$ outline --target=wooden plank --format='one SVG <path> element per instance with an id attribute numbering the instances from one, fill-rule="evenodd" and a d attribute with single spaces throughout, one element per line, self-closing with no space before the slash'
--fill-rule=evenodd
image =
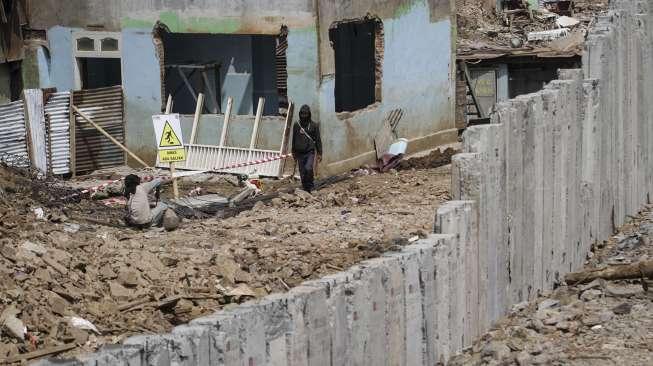
<path id="1" fill-rule="evenodd" d="M 217 98 L 214 91 L 210 86 L 210 83 L 207 75 L 206 70 L 202 70 L 201 73 L 204 83 L 208 92 L 209 96 L 213 102 L 214 109 L 208 112 L 212 113 L 217 114 L 218 112 L 217 108 L 218 104 Z"/>
<path id="2" fill-rule="evenodd" d="M 294 112 L 294 104 L 291 100 L 289 102 L 283 135 L 280 152 L 283 155 L 287 154 L 289 149 L 290 134 L 292 129 L 292 120 Z M 280 166 L 279 173 L 278 177 L 281 177 L 286 167 L 286 163 L 287 159 L 284 159 L 279 166 Z"/>
<path id="3" fill-rule="evenodd" d="M 218 147 L 217 164 L 222 166 L 222 158 L 224 154 L 224 146 L 226 142 L 227 135 L 229 123 L 233 105 L 233 98 L 228 96 L 227 105 L 226 112 L 225 112 L 222 130 Z"/>
<path id="4" fill-rule="evenodd" d="M 195 143 L 197 128 L 199 121 L 200 117 L 202 113 L 204 102 L 204 94 L 200 93 L 197 100 L 196 108 L 192 127 L 191 136 L 189 141 L 191 145 Z"/>
<path id="5" fill-rule="evenodd" d="M 198 96 L 197 96 L 195 91 L 189 81 L 186 75 L 181 69 L 182 68 L 177 68 L 178 71 L 184 83 L 188 89 L 192 96 L 197 103 L 198 99 Z"/>
<path id="6" fill-rule="evenodd" d="M 78 114 L 87 122 L 90 124 L 101 133 L 117 146 L 124 151 L 141 164 L 145 167 L 150 167 L 141 159 L 107 132 L 101 127 L 94 122 L 74 105 L 71 105 L 72 109 Z"/>
<path id="7" fill-rule="evenodd" d="M 178 181 L 175 177 L 176 168 L 175 170 L 175 162 L 170 162 L 169 166 L 170 168 L 170 172 L 173 188 L 173 194 L 175 199 L 179 199 Z M 169 95 L 168 98 L 165 113 L 167 115 L 171 113 L 172 107 L 172 95 Z"/>
<path id="8" fill-rule="evenodd" d="M 70 343 L 64 345 L 51 347 L 31 352 L 10 357 L 4 359 L 0 359 L 0 364 L 8 364 L 20 362 L 55 354 L 71 350 L 77 347 L 76 343 Z"/>
<path id="9" fill-rule="evenodd" d="M 251 137 L 248 156 L 247 161 L 251 160 L 252 151 L 255 147 L 257 143 L 259 126 L 262 115 L 265 102 L 265 98 L 260 97 L 258 103 L 257 111 L 253 129 Z"/>
<path id="10" fill-rule="evenodd" d="M 70 161 L 72 176 L 74 179 L 76 176 L 76 118 L 74 112 L 72 108 L 73 104 L 73 92 L 70 92 L 69 101 L 69 125 L 70 147 Z"/>

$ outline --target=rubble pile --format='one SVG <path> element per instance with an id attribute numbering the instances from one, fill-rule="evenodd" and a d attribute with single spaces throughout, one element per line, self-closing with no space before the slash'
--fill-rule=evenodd
<path id="1" fill-rule="evenodd" d="M 574 2 L 573 17 L 561 16 L 545 9 L 530 9 L 526 6 L 515 9 L 508 9 L 501 13 L 497 13 L 495 9 L 489 9 L 477 0 L 457 0 L 457 24 L 458 32 L 457 45 L 459 54 L 478 52 L 485 50 L 502 50 L 506 51 L 517 50 L 532 50 L 549 46 L 549 41 L 529 41 L 529 33 L 553 30 L 565 27 L 570 28 L 569 41 L 574 42 L 574 47 L 578 46 L 576 40 L 579 36 L 582 40 L 595 15 L 607 10 L 608 6 L 608 0 L 591 1 L 583 0 Z M 562 49 L 558 51 L 569 51 Z M 559 48 L 554 45 L 554 49 Z"/>
<path id="2" fill-rule="evenodd" d="M 68 351 L 64 356 L 91 351 L 103 344 L 118 342 L 133 334 L 167 332 L 174 326 L 250 299 L 285 291 L 303 282 L 345 269 L 356 263 L 413 242 L 432 230 L 432 215 L 438 204 L 449 199 L 450 168 L 446 166 L 435 169 L 390 171 L 386 175 L 363 169 L 355 172 L 347 179 L 330 185 L 311 195 L 299 190 L 279 194 L 276 198 L 256 203 L 253 208 L 232 218 L 184 221 L 179 229 L 173 232 L 156 229 L 142 231 L 99 222 L 119 222 L 120 209 L 112 209 L 91 201 L 67 204 L 61 208 L 44 206 L 30 198 L 29 185 L 17 183 L 12 174 L 0 174 L 3 198 L 0 209 L 0 363 L 8 357 L 51 349 Z M 6 199 L 9 192 L 20 192 Z"/>
<path id="3" fill-rule="evenodd" d="M 466 353 L 457 357 L 451 364 L 456 365 L 653 365 L 653 294 L 648 288 L 648 279 L 609 281 L 598 279 L 588 283 L 571 286 L 562 286 L 531 303 L 516 304 L 509 315 L 501 321 Z M 651 241 L 653 237 L 653 206 L 649 206 L 649 210 L 624 227 L 621 232 L 606 242 L 599 244 L 589 256 L 588 267 L 593 269 L 648 260 L 653 256 Z"/>

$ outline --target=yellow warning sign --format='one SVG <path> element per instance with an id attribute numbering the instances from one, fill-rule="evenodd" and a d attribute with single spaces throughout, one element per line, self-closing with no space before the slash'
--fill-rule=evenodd
<path id="1" fill-rule="evenodd" d="M 183 146 L 180 140 L 174 131 L 172 127 L 168 121 L 166 121 L 164 126 L 159 145 L 159 147 L 181 147 Z M 173 151 L 179 151 L 177 150 L 170 150 Z M 180 150 L 183 152 L 183 149 Z"/>
<path id="2" fill-rule="evenodd" d="M 159 161 L 162 162 L 173 162 L 184 161 L 186 158 L 185 153 L 185 149 L 181 148 L 181 149 L 159 150 Z"/>

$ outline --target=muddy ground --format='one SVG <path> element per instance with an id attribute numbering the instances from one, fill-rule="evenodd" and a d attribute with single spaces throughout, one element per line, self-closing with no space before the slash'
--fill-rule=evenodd
<path id="1" fill-rule="evenodd" d="M 174 326 L 238 303 L 288 289 L 303 282 L 345 269 L 358 262 L 398 248 L 432 230 L 434 212 L 439 204 L 449 199 L 450 166 L 434 167 L 427 156 L 383 175 L 365 169 L 354 172 L 310 195 L 293 189 L 292 181 L 267 181 L 266 193 L 279 192 L 278 197 L 254 204 L 252 209 L 224 219 L 185 220 L 177 231 L 167 232 L 157 229 L 139 231 L 117 226 L 123 208 L 111 208 L 90 200 L 61 205 L 45 202 L 35 191 L 47 189 L 33 185 L 29 177 L 0 167 L 0 235 L 0 310 L 3 326 L 0 338 L 0 363 L 7 357 L 68 344 L 76 348 L 63 355 L 92 351 L 102 344 L 119 342 L 132 334 L 167 332 Z M 239 189 L 230 178 L 215 178 L 216 183 L 203 186 L 206 193 L 228 186 Z M 81 329 L 73 325 L 74 317 L 89 320 L 98 330 Z M 16 319 L 27 328 L 27 334 L 18 334 L 8 324 Z M 204 183 L 186 180 L 184 192 Z M 102 226 L 85 219 L 89 217 L 112 224 Z M 431 158 L 442 159 L 438 153 Z"/>
<path id="2" fill-rule="evenodd" d="M 502 320 L 466 353 L 455 360 L 451 365 L 550 365 L 597 366 L 626 365 L 630 366 L 653 365 L 653 291 L 650 283 L 646 288 L 640 280 L 608 281 L 597 280 L 589 284 L 573 286 L 562 286 L 530 303 L 515 305 L 510 315 Z M 587 269 L 619 264 L 635 263 L 641 260 L 650 260 L 653 256 L 653 205 L 623 227 L 619 233 L 606 242 L 598 244 L 589 256 Z"/>

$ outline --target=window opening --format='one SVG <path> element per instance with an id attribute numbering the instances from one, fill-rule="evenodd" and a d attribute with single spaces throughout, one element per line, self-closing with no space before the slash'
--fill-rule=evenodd
<path id="1" fill-rule="evenodd" d="M 75 81 L 76 89 L 92 89 L 122 85 L 121 70 L 121 54 L 120 49 L 121 43 L 120 34 L 116 32 L 104 32 L 84 31 L 82 32 L 77 32 L 73 35 L 75 48 L 73 53 L 76 60 Z"/>
<path id="2" fill-rule="evenodd" d="M 349 112 L 362 109 L 381 100 L 381 72 L 383 52 L 383 31 L 382 22 L 377 18 L 367 17 L 360 20 L 337 22 L 329 30 L 330 41 L 334 50 L 335 64 L 335 98 L 336 112 Z"/>
<path id="3" fill-rule="evenodd" d="M 204 113 L 221 113 L 229 96 L 234 98 L 233 113 L 243 115 L 252 115 L 256 109 L 259 96 L 266 99 L 264 115 L 278 115 L 287 105 L 286 60 L 287 39 L 283 27 L 280 35 L 212 34 L 171 33 L 166 31 L 164 26 L 160 25 L 155 32 L 162 45 L 159 55 L 164 58 L 162 85 L 165 95 L 173 95 L 173 113 L 191 114 L 195 111 L 197 95 L 203 92 L 205 96 L 205 104 Z"/>

